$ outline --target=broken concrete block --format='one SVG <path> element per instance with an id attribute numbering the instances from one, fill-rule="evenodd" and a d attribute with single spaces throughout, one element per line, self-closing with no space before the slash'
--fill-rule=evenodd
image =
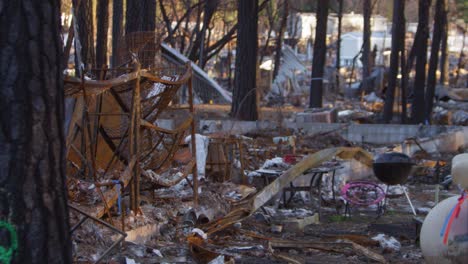
<path id="1" fill-rule="evenodd" d="M 282 221 L 283 226 L 283 230 L 286 231 L 300 234 L 304 232 L 304 228 L 309 225 L 314 224 L 319 224 L 319 217 L 318 213 L 314 214 L 314 215 L 302 218 L 287 218 Z"/>
<path id="2" fill-rule="evenodd" d="M 320 109 L 312 110 L 311 112 L 307 112 L 299 113 L 296 116 L 296 122 L 297 124 L 310 123 L 335 123 L 337 120 L 337 110 L 333 108 L 331 109 Z"/>

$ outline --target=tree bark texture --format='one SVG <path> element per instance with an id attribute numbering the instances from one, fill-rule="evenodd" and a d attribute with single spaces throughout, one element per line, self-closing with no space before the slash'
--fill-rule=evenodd
<path id="1" fill-rule="evenodd" d="M 99 0 L 97 4 L 97 29 L 96 52 L 96 65 L 98 69 L 100 69 L 107 64 L 107 47 L 108 39 L 109 17 L 109 0 Z"/>
<path id="2" fill-rule="evenodd" d="M 276 43 L 275 60 L 274 65 L 273 76 L 273 80 L 275 79 L 278 74 L 279 69 L 281 61 L 282 47 L 283 38 L 285 29 L 286 29 L 287 20 L 289 13 L 289 0 L 283 0 L 283 11 L 279 30 Z"/>
<path id="3" fill-rule="evenodd" d="M 119 51 L 118 51 L 121 41 L 123 41 L 122 37 L 123 35 L 123 0 L 113 0 L 113 10 L 112 33 L 112 66 L 113 68 L 118 67 L 121 62 L 119 62 L 119 57 L 118 59 L 119 53 L 118 55 Z"/>
<path id="4" fill-rule="evenodd" d="M 433 34 L 431 48 L 431 52 L 429 64 L 428 76 L 427 80 L 426 103 L 426 107 L 425 116 L 427 121 L 429 122 L 432 111 L 435 92 L 436 81 L 436 74 L 438 66 L 440 46 L 441 43 L 442 33 L 444 26 L 444 20 L 443 15 L 445 8 L 445 0 L 436 0 L 434 20 Z"/>
<path id="5" fill-rule="evenodd" d="M 206 0 L 203 11 L 203 19 L 201 28 L 196 35 L 192 47 L 188 56 L 189 59 L 193 61 L 198 61 L 200 66 L 204 67 L 205 55 L 204 48 L 206 51 L 205 42 L 205 38 L 207 30 L 217 9 L 220 2 L 219 0 Z"/>
<path id="6" fill-rule="evenodd" d="M 363 50 L 361 60 L 363 65 L 362 70 L 362 89 L 367 92 L 369 91 L 368 83 L 367 79 L 369 78 L 371 70 L 370 60 L 371 42 L 370 44 L 371 34 L 371 23 L 370 25 L 371 15 L 372 11 L 371 0 L 363 0 L 363 26 L 364 24 L 363 31 Z"/>
<path id="7" fill-rule="evenodd" d="M 241 120 L 249 120 L 253 121 L 258 119 L 256 81 L 257 65 L 258 34 L 257 30 L 258 14 L 258 0 L 238 0 L 238 30 L 235 69 L 233 99 L 231 113 L 232 116 Z"/>
<path id="8" fill-rule="evenodd" d="M 317 22 L 315 38 L 313 51 L 312 74 L 311 86 L 310 91 L 310 102 L 309 106 L 312 108 L 318 108 L 322 107 L 323 88 L 323 84 L 324 68 L 326 56 L 326 35 L 327 31 L 328 11 L 329 0 L 317 0 Z"/>
<path id="9" fill-rule="evenodd" d="M 71 263 L 71 248 L 65 179 L 64 132 L 63 128 L 64 112 L 64 104 L 63 81 L 61 65 L 62 59 L 62 45 L 60 35 L 60 4 L 58 0 L 20 0 L 10 1 L 0 0 L 0 66 L 0 179 L 0 222 L 13 226 L 18 239 L 18 247 L 12 256 L 11 263 Z M 5 230 L 0 230 L 0 246 L 7 248 L 10 244 L 11 237 L 3 235 Z"/>
<path id="10" fill-rule="evenodd" d="M 448 6 L 447 1 L 444 5 L 444 9 L 442 15 L 443 23 L 442 32 L 441 43 L 441 47 L 440 70 L 441 75 L 440 76 L 439 83 L 442 85 L 447 85 L 449 81 L 448 70 Z M 466 4 L 468 5 L 468 1 Z"/>
<path id="11" fill-rule="evenodd" d="M 126 3 L 126 18 L 125 28 L 126 35 L 133 32 L 148 31 L 154 31 L 155 29 L 156 0 L 127 0 Z"/>
<path id="12" fill-rule="evenodd" d="M 412 114 L 411 121 L 413 124 L 423 123 L 425 118 L 425 90 L 427 57 L 429 32 L 429 12 L 431 4 L 431 0 L 419 0 L 418 23 L 417 32 L 418 38 L 415 38 L 414 48 L 415 46 L 416 68 L 416 72 L 413 90 Z"/>
<path id="13" fill-rule="evenodd" d="M 338 30 L 337 37 L 336 56 L 336 60 L 335 64 L 336 70 L 336 91 L 339 91 L 340 87 L 340 71 L 341 65 L 340 67 L 341 53 L 341 43 L 342 27 L 343 7 L 343 0 L 338 0 Z"/>
<path id="14" fill-rule="evenodd" d="M 385 97 L 384 109 L 384 113 L 383 118 L 385 123 L 391 122 L 393 115 L 393 109 L 396 86 L 397 86 L 397 79 L 399 68 L 399 55 L 402 47 L 401 46 L 402 43 L 401 38 L 404 38 L 405 34 L 404 14 L 405 2 L 404 0 L 394 0 L 393 13 L 392 43 L 390 59 L 389 79 Z"/>
<path id="15" fill-rule="evenodd" d="M 77 12 L 78 33 L 81 46 L 81 59 L 85 69 L 94 68 L 96 64 L 95 61 L 94 38 L 93 13 L 93 5 L 92 0 L 73 0 L 74 6 L 76 6 L 76 3 L 79 2 L 79 7 L 74 9 L 78 11 Z"/>

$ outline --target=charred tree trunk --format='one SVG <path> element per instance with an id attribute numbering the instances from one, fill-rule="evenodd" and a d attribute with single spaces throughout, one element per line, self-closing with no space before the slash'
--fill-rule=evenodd
<path id="1" fill-rule="evenodd" d="M 141 27 L 142 31 L 154 31 L 156 27 L 156 0 L 144 0 L 143 3 L 143 18 Z"/>
<path id="2" fill-rule="evenodd" d="M 369 78 L 371 70 L 371 62 L 370 58 L 371 46 L 370 40 L 371 36 L 371 27 L 370 23 L 372 10 L 371 4 L 371 0 L 363 0 L 363 22 L 364 27 L 363 34 L 363 50 L 361 59 L 363 64 L 362 73 L 362 88 L 364 92 L 369 92 L 368 82 L 367 79 Z"/>
<path id="3" fill-rule="evenodd" d="M 415 49 L 416 65 L 416 72 L 413 90 L 412 114 L 411 121 L 413 124 L 423 123 L 425 118 L 425 92 L 426 72 L 427 58 L 429 31 L 429 11 L 431 4 L 431 0 L 419 0 L 418 23 L 417 32 L 414 45 Z"/>
<path id="4" fill-rule="evenodd" d="M 442 14 L 443 24 L 442 30 L 441 45 L 440 71 L 440 77 L 439 82 L 442 86 L 448 84 L 449 79 L 448 74 L 448 41 L 448 6 L 447 1 L 444 5 L 444 9 Z"/>
<path id="5" fill-rule="evenodd" d="M 341 44 L 342 26 L 343 6 L 343 0 L 338 0 L 338 29 L 337 38 L 336 59 L 336 87 L 336 91 L 338 92 L 340 88 L 340 72 L 341 64 L 340 66 L 341 54 Z"/>
<path id="6" fill-rule="evenodd" d="M 284 33 L 286 27 L 288 14 L 289 14 L 289 2 L 288 0 L 284 0 L 283 3 L 283 10 L 280 27 L 279 30 L 276 43 L 275 60 L 274 64 L 273 79 L 274 80 L 278 74 L 279 69 L 281 61 L 282 45 Z"/>
<path id="7" fill-rule="evenodd" d="M 234 84 L 233 99 L 231 111 L 232 116 L 241 120 L 258 120 L 256 81 L 257 65 L 258 34 L 257 30 L 258 14 L 258 0 L 238 0 L 238 31 L 236 55 Z"/>
<path id="8" fill-rule="evenodd" d="M 73 2 L 77 11 L 78 34 L 81 45 L 81 59 L 85 69 L 89 69 L 95 67 L 96 63 L 95 62 L 94 39 L 93 12 L 93 7 L 92 0 L 74 0 Z M 79 2 L 78 8 L 76 8 L 76 3 Z"/>
<path id="9" fill-rule="evenodd" d="M 399 70 L 399 57 L 401 49 L 401 39 L 405 37 L 404 11 L 405 5 L 404 0 L 394 0 L 393 11 L 392 45 L 390 60 L 389 79 L 385 97 L 384 110 L 384 114 L 383 116 L 385 124 L 391 122 L 393 115 L 393 109 L 395 94 L 397 83 L 397 78 Z"/>
<path id="10" fill-rule="evenodd" d="M 203 15 L 203 22 L 202 26 L 200 30 L 197 34 L 194 41 L 193 45 L 188 58 L 193 61 L 199 61 L 199 65 L 203 65 L 205 60 L 205 55 L 203 51 L 205 48 L 205 36 L 210 23 L 217 8 L 219 4 L 219 0 L 207 0 L 205 4 Z"/>
<path id="11" fill-rule="evenodd" d="M 119 50 L 120 42 L 122 41 L 123 31 L 123 0 L 113 0 L 113 5 L 112 38 L 112 67 L 118 67 L 121 62 L 119 62 L 118 53 L 119 53 L 118 48 Z"/>
<path id="12" fill-rule="evenodd" d="M 318 0 L 317 3 L 317 22 L 315 38 L 313 51 L 312 74 L 311 86 L 310 91 L 310 108 L 318 108 L 322 107 L 323 85 L 323 81 L 324 69 L 326 53 L 326 38 L 327 28 L 328 14 L 328 10 L 329 0 Z"/>
<path id="13" fill-rule="evenodd" d="M 156 0 L 137 0 L 139 1 L 131 0 L 127 0 L 126 3 L 126 18 L 125 29 L 126 35 L 133 32 L 148 31 L 154 31 L 155 29 Z"/>
<path id="14" fill-rule="evenodd" d="M 429 64 L 428 76 L 427 81 L 427 88 L 425 101 L 426 105 L 425 117 L 427 121 L 430 121 L 434 100 L 436 81 L 436 75 L 439 58 L 439 54 L 442 35 L 444 24 L 444 19 L 443 15 L 445 8 L 445 0 L 436 0 L 434 21 L 433 38 L 432 36 L 431 52 Z"/>
<path id="15" fill-rule="evenodd" d="M 0 141 L 0 223 L 0 245 L 2 250 L 17 246 L 11 256 L 5 256 L 2 251 L 2 260 L 6 263 L 72 263 L 66 188 L 65 183 L 64 126 L 64 99 L 62 69 L 62 45 L 60 35 L 60 5 L 58 0 L 33 1 L 29 0 L 0 1 L 0 59 L 0 105 L 2 109 L 0 117 L 1 126 Z M 12 229 L 7 230 L 4 225 Z M 12 234 L 18 239 L 13 239 Z"/>
<path id="16" fill-rule="evenodd" d="M 96 65 L 98 69 L 100 69 L 107 64 L 107 47 L 108 39 L 109 17 L 109 0 L 100 0 L 97 4 L 97 29 L 96 52 Z"/>

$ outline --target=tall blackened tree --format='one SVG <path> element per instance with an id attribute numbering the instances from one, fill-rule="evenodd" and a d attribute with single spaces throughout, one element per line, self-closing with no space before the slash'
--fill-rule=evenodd
<path id="1" fill-rule="evenodd" d="M 238 0 L 238 30 L 235 69 L 233 98 L 231 111 L 231 115 L 242 120 L 258 120 L 256 81 L 257 64 L 258 34 L 257 30 L 258 14 L 258 0 Z"/>
<path id="2" fill-rule="evenodd" d="M 363 0 L 363 23 L 364 27 L 363 28 L 363 41 L 362 56 L 361 58 L 363 67 L 362 68 L 362 86 L 363 90 L 367 92 L 369 90 L 368 83 L 367 79 L 369 78 L 371 70 L 371 59 L 370 54 L 371 50 L 371 12 L 372 14 L 371 0 Z"/>
<path id="3" fill-rule="evenodd" d="M 415 49 L 416 63 L 416 72 L 413 90 L 412 115 L 411 122 L 416 124 L 424 122 L 425 116 L 425 91 L 427 56 L 429 32 L 429 11 L 431 4 L 431 0 L 419 0 L 418 23 L 417 31 L 414 45 Z"/>
<path id="4" fill-rule="evenodd" d="M 448 4 L 446 1 L 444 5 L 444 9 L 442 12 L 442 17 L 443 25 L 442 30 L 440 60 L 440 67 L 439 65 L 441 75 L 440 76 L 439 82 L 442 86 L 448 84 L 449 79 L 448 74 L 448 25 L 449 27 L 448 18 Z M 468 2 L 465 3 L 468 5 Z"/>
<path id="5" fill-rule="evenodd" d="M 287 23 L 287 19 L 289 14 L 289 0 L 283 0 L 283 4 L 282 15 L 281 21 L 277 38 L 276 43 L 275 60 L 274 65 L 273 76 L 273 80 L 277 76 L 279 69 L 281 61 L 282 47 L 283 38 Z"/>
<path id="6" fill-rule="evenodd" d="M 341 64 L 340 66 L 341 54 L 341 43 L 342 27 L 343 7 L 343 0 L 338 0 L 338 27 L 336 53 L 336 60 L 335 64 L 336 70 L 336 88 L 338 92 L 340 85 L 340 72 Z"/>
<path id="7" fill-rule="evenodd" d="M 203 22 L 200 29 L 195 37 L 190 53 L 188 56 L 189 59 L 193 61 L 199 61 L 200 66 L 204 67 L 205 61 L 205 49 L 207 48 L 205 43 L 207 30 L 217 9 L 220 2 L 219 0 L 206 0 L 204 5 Z"/>
<path id="8" fill-rule="evenodd" d="M 105 65 L 107 65 L 107 47 L 108 39 L 109 17 L 109 0 L 100 0 L 97 4 L 97 29 L 96 52 L 96 64 L 97 68 L 101 69 Z"/>
<path id="9" fill-rule="evenodd" d="M 436 0 L 434 20 L 433 34 L 431 48 L 431 52 L 429 64 L 428 76 L 427 80 L 426 103 L 426 110 L 425 112 L 427 121 L 430 121 L 430 118 L 432 111 L 435 92 L 436 81 L 436 75 L 439 58 L 439 54 L 442 34 L 444 27 L 444 12 L 445 8 L 446 0 Z"/>
<path id="10" fill-rule="evenodd" d="M 310 102 L 309 106 L 312 108 L 318 108 L 322 107 L 323 83 L 324 68 L 326 55 L 326 40 L 327 30 L 328 12 L 329 0 L 317 0 L 317 23 L 314 44 L 313 53 L 312 72 L 312 76 L 310 92 Z"/>
<path id="11" fill-rule="evenodd" d="M 112 67 L 116 67 L 120 64 L 118 57 L 119 56 L 118 51 L 121 40 L 122 42 L 123 30 L 123 0 L 113 0 L 113 4 L 112 33 Z"/>
<path id="12" fill-rule="evenodd" d="M 146 31 L 154 31 L 155 29 L 156 0 L 127 0 L 126 3 L 126 10 L 125 29 L 126 35 L 133 32 Z"/>
<path id="13" fill-rule="evenodd" d="M 64 98 L 62 68 L 62 45 L 60 35 L 60 4 L 58 0 L 44 0 L 40 1 L 26 0 L 6 1 L 0 0 L 0 7 L 0 128 L 0 222 L 14 228 L 8 232 L 0 226 L 0 243 L 2 250 L 12 245 L 12 237 L 7 234 L 17 234 L 17 250 L 10 255 L 11 259 L 2 252 L 2 261 L 8 263 L 72 263 L 67 202 L 67 193 L 65 187 L 65 160 L 64 149 L 65 145 L 63 125 L 64 115 Z"/>
<path id="14" fill-rule="evenodd" d="M 393 14 L 392 43 L 390 61 L 389 77 L 388 84 L 385 96 L 384 111 L 383 116 L 384 122 L 388 123 L 392 120 L 393 114 L 393 109 L 396 86 L 397 86 L 397 81 L 399 70 L 399 63 L 400 53 L 402 49 L 403 43 L 401 40 L 405 38 L 405 26 L 404 19 L 405 0 L 394 0 L 393 4 Z"/>
<path id="15" fill-rule="evenodd" d="M 73 3 L 76 14 L 78 26 L 78 34 L 79 42 L 81 46 L 81 63 L 83 63 L 84 68 L 87 69 L 94 68 L 96 64 L 95 61 L 94 38 L 93 8 L 93 4 L 92 0 L 73 0 Z M 81 66 L 77 64 L 78 67 Z"/>

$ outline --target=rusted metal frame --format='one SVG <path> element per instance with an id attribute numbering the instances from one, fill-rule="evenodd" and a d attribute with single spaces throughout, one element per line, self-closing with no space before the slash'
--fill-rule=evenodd
<path id="1" fill-rule="evenodd" d="M 171 144 L 168 150 L 168 154 L 166 156 L 163 160 L 159 168 L 161 168 L 169 162 L 173 160 L 173 157 L 179 146 L 183 138 L 185 133 L 180 133 L 176 134 L 173 144 Z"/>
<path id="2" fill-rule="evenodd" d="M 160 145 L 163 140 L 164 136 L 159 136 L 158 142 L 153 145 L 153 146 L 144 157 L 141 157 L 141 161 L 142 161 L 146 160 L 153 151 L 157 149 L 156 148 Z"/>
<path id="3" fill-rule="evenodd" d="M 125 183 L 123 181 L 119 180 L 118 179 L 118 183 L 117 183 L 114 181 L 102 183 L 98 183 L 94 184 L 99 188 L 105 186 L 114 186 L 118 184 L 120 184 L 120 195 L 122 199 L 124 196 Z M 125 211 L 124 204 L 122 201 L 119 205 L 119 206 L 121 210 L 120 214 L 121 220 L 121 224 L 122 232 L 125 232 Z"/>
<path id="4" fill-rule="evenodd" d="M 152 119 L 148 120 L 150 123 L 155 121 L 158 117 L 159 113 L 163 110 L 167 109 L 169 104 L 172 99 L 172 97 L 178 92 L 176 91 L 180 88 L 175 89 L 174 87 L 168 87 L 162 92 L 158 95 L 160 97 L 159 100 L 148 109 L 148 113 L 143 116 L 144 119 L 148 119 L 149 116 L 154 113 L 157 108 L 158 110 L 155 115 Z M 170 100 L 167 100 L 166 97 L 170 97 Z"/>
<path id="5" fill-rule="evenodd" d="M 95 112 L 97 113 L 88 113 L 89 115 L 94 116 L 129 116 L 129 114 L 127 113 L 99 113 Z"/>
<path id="6" fill-rule="evenodd" d="M 124 140 L 128 133 L 128 127 L 126 131 L 124 134 L 121 138 L 118 145 L 113 152 L 113 155 L 111 159 L 107 165 L 103 175 L 104 176 L 106 175 L 111 166 L 114 161 L 115 157 L 117 157 L 118 154 L 119 156 L 119 157 L 121 160 L 119 152 L 120 152 L 120 149 L 123 144 Z M 124 160 L 124 164 L 128 165 L 126 164 Z M 105 141 L 107 144 L 106 140 Z"/>
<path id="7" fill-rule="evenodd" d="M 166 182 L 154 181 L 153 179 L 152 183 L 163 187 L 170 187 L 175 185 L 182 181 L 182 180 L 187 179 L 187 177 L 190 173 L 195 161 L 193 160 L 188 163 L 181 176 L 174 180 Z M 146 175 L 145 172 L 141 174 L 145 176 Z"/>
<path id="8" fill-rule="evenodd" d="M 224 142 L 221 146 L 223 150 L 224 155 L 224 159 L 225 163 L 224 166 L 223 181 L 227 181 L 228 174 L 228 170 L 230 170 L 232 167 L 232 161 L 229 160 L 229 153 L 228 144 L 225 139 Z M 230 166 L 231 168 L 229 168 Z"/>
<path id="9" fill-rule="evenodd" d="M 110 93 L 114 98 L 123 111 L 124 112 L 130 114 L 131 114 L 130 111 L 125 104 L 121 98 L 118 94 L 113 87 L 109 89 Z"/>
<path id="10" fill-rule="evenodd" d="M 97 145 L 96 140 L 95 142 L 91 131 L 91 126 L 88 113 L 89 109 L 88 107 L 87 96 L 84 81 L 84 74 L 82 74 L 82 81 L 83 103 L 84 103 L 83 110 L 84 114 L 83 121 L 84 119 L 83 124 L 86 128 L 86 131 L 88 135 L 89 141 L 89 146 L 92 168 L 92 174 L 94 182 L 95 183 L 97 183 L 97 171 L 96 164 L 95 151 L 93 147 Z M 99 195 L 104 203 L 105 211 L 109 213 L 110 209 L 100 188 L 96 188 Z M 112 225 L 113 225 L 113 221 L 111 217 L 109 219 Z M 86 138 L 86 135 L 84 135 L 84 138 Z"/>
<path id="11" fill-rule="evenodd" d="M 107 133 L 103 127 L 101 125 L 100 129 L 100 133 L 106 143 L 111 149 L 119 158 L 125 165 L 128 165 L 128 160 L 123 156 L 122 156 L 118 147 L 116 147 L 111 138 Z M 126 136 L 122 137 L 121 138 L 122 145 Z M 127 132 L 123 135 L 127 135 L 129 130 L 127 127 Z"/>
<path id="12" fill-rule="evenodd" d="M 186 65 L 186 70 L 183 75 L 176 80 L 175 81 L 167 80 L 162 79 L 152 74 L 145 70 L 141 70 L 141 77 L 143 77 L 153 82 L 161 83 L 167 85 L 181 85 L 187 83 L 191 78 L 191 71 L 192 71 L 191 67 L 187 63 Z"/>
<path id="13" fill-rule="evenodd" d="M 165 129 L 155 125 L 151 123 L 144 119 L 141 120 L 141 125 L 146 128 L 167 134 L 177 134 L 183 131 L 187 130 L 187 128 L 191 125 L 193 118 L 193 116 L 190 116 L 188 119 L 183 122 L 180 126 L 175 129 Z"/>
<path id="14" fill-rule="evenodd" d="M 187 72 L 189 73 L 189 77 L 187 80 L 188 89 L 189 95 L 189 102 L 190 112 L 194 117 L 195 111 L 194 112 L 193 98 L 193 90 L 192 83 L 193 79 L 192 70 L 190 63 L 187 63 Z M 193 184 L 194 202 L 194 206 L 198 206 L 198 173 L 197 164 L 195 161 L 195 166 L 194 164 L 192 172 L 193 178 Z M 192 154 L 192 158 L 197 161 L 196 153 L 197 153 L 196 149 L 195 124 L 195 119 L 193 118 L 191 124 L 192 122 L 191 129 L 191 140 Z"/>
<path id="15" fill-rule="evenodd" d="M 139 210 L 139 180 L 140 176 L 139 151 L 139 137 L 141 125 L 141 107 L 140 84 L 141 77 L 140 75 L 141 65 L 137 61 L 135 66 L 137 75 L 133 93 L 132 108 L 132 113 L 130 123 L 130 155 L 136 157 L 137 157 L 137 164 L 133 169 L 133 177 L 131 187 L 131 209 L 137 214 Z"/>
<path id="16" fill-rule="evenodd" d="M 78 208 L 68 203 L 68 207 L 74 210 L 83 215 L 84 215 L 83 219 L 80 220 L 79 225 L 75 225 L 73 229 L 69 232 L 72 233 L 88 219 L 90 219 L 108 228 L 112 231 L 120 235 L 122 236 L 118 239 L 104 252 L 101 255 L 94 263 L 98 263 L 105 257 L 109 254 L 112 249 L 123 241 L 127 235 L 126 233 L 118 229 L 106 222 L 89 214 Z"/>
<path id="17" fill-rule="evenodd" d="M 79 157 L 82 164 L 82 168 L 81 166 L 80 171 L 82 171 L 83 176 L 87 177 L 86 176 L 86 168 L 90 166 L 86 159 L 80 151 L 72 144 L 70 146 L 71 149 L 75 151 L 75 152 L 78 156 Z"/>
<path id="18" fill-rule="evenodd" d="M 237 139 L 236 142 L 236 144 L 238 148 L 239 152 L 239 156 L 241 168 L 242 182 L 243 184 L 247 184 L 247 178 L 245 174 L 244 167 L 244 163 L 243 148 L 242 141 L 241 141 Z"/>

